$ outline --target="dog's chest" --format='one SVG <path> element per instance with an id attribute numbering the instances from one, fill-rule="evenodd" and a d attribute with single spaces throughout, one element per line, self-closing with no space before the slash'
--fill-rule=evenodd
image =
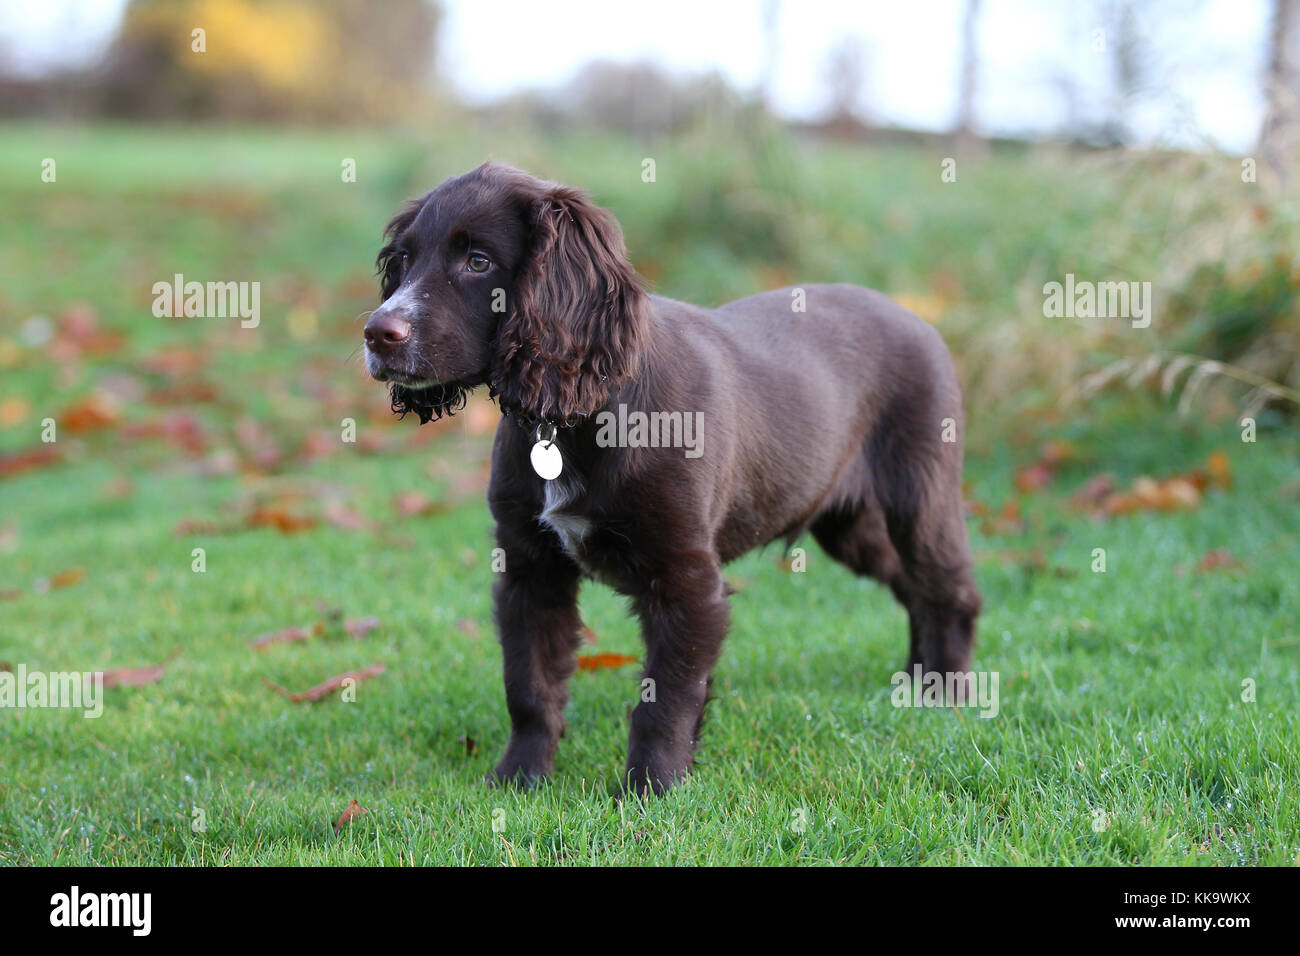
<path id="1" fill-rule="evenodd" d="M 594 528 L 594 522 L 578 511 L 582 488 L 580 483 L 565 473 L 554 480 L 546 482 L 543 511 L 538 515 L 539 521 L 557 534 L 566 553 L 585 570 L 591 573 L 585 562 L 587 544 Z"/>

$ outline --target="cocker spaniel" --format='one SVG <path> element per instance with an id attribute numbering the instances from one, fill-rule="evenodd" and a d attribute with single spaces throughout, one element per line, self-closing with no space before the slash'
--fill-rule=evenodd
<path id="1" fill-rule="evenodd" d="M 808 530 L 830 557 L 889 586 L 910 617 L 910 667 L 957 677 L 949 687 L 966 687 L 980 597 L 973 578 L 961 493 L 963 408 L 951 355 L 933 328 L 879 292 L 850 285 L 820 285 L 766 292 L 712 309 L 647 294 L 629 262 L 617 222 L 579 191 L 491 162 L 453 179 L 406 206 L 388 225 L 378 259 L 383 301 L 364 326 L 367 371 L 391 385 L 392 408 L 427 421 L 459 409 L 469 391 L 485 384 L 504 412 L 495 437 L 488 499 L 506 562 L 493 591 L 512 735 L 489 781 L 530 785 L 552 773 L 580 637 L 577 592 L 585 575 L 628 595 L 642 626 L 646 652 L 641 700 L 632 713 L 624 789 L 659 792 L 681 780 L 692 765 L 713 670 L 729 627 L 725 564 L 778 538 L 788 546 Z"/>

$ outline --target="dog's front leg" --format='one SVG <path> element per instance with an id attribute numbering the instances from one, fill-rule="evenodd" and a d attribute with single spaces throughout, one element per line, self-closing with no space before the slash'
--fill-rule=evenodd
<path id="1" fill-rule="evenodd" d="M 648 654 L 640 701 L 632 713 L 625 788 L 636 793 L 660 793 L 682 779 L 690 769 L 700 733 L 711 671 L 717 660 L 728 626 L 729 608 L 720 567 L 712 555 L 698 552 L 688 558 L 679 558 L 671 569 L 654 578 L 635 601 Z"/>
<path id="2" fill-rule="evenodd" d="M 552 771 L 557 745 L 565 726 L 563 711 L 568 699 L 567 681 L 575 670 L 581 623 L 577 607 L 579 570 L 562 552 L 523 546 L 511 548 L 501 535 L 507 568 L 494 587 L 495 614 L 503 652 L 505 690 L 512 728 L 505 754 L 489 777 L 490 784 L 505 783 L 528 787 L 548 777 Z"/>

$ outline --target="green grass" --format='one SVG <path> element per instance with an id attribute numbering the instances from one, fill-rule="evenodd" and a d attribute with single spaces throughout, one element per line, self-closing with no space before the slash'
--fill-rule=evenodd
<path id="1" fill-rule="evenodd" d="M 387 422 L 384 395 L 355 365 L 356 315 L 374 303 L 369 274 L 379 228 L 399 199 L 492 151 L 581 182 L 581 155 L 604 175 L 643 151 L 618 142 L 502 143 L 450 138 L 427 159 L 420 143 L 377 148 L 375 135 L 113 129 L 76 131 L 22 125 L 0 135 L 0 191 L 7 210 L 0 312 L 0 403 L 21 397 L 30 406 L 0 433 L 0 454 L 37 446 L 41 419 L 128 376 L 146 390 L 169 382 L 147 362 L 168 345 L 197 347 L 205 364 L 179 381 L 209 383 L 221 400 L 176 406 L 127 401 L 124 423 L 150 423 L 181 410 L 196 416 L 210 449 L 244 460 L 239 473 L 209 476 L 196 459 L 154 439 L 126 439 L 121 427 L 59 438 L 65 462 L 0 480 L 0 587 L 24 592 L 0 603 L 0 661 L 51 671 L 153 665 L 180 649 L 158 684 L 108 690 L 102 719 L 59 710 L 0 711 L 0 862 L 79 864 L 679 864 L 1291 864 L 1300 858 L 1300 660 L 1296 435 L 1276 428 L 1243 445 L 1231 424 L 1181 420 L 1140 396 L 1078 409 L 1027 434 L 1070 439 L 1083 456 L 1039 495 L 1014 493 L 1013 472 L 1034 455 L 992 415 L 972 415 L 970 498 L 996 507 L 1014 497 L 1025 515 L 1023 533 L 971 527 L 985 605 L 975 666 L 1001 674 L 1000 715 L 890 706 L 890 676 L 905 659 L 906 617 L 884 590 L 832 564 L 809 541 L 806 573 L 783 570 L 775 548 L 733 564 L 733 628 L 716 675 L 699 766 L 684 787 L 646 805 L 613 801 L 638 683 L 637 667 L 577 674 L 553 783 L 531 794 L 487 790 L 482 782 L 508 736 L 499 657 L 490 619 L 491 524 L 480 493 L 460 483 L 481 469 L 488 438 L 459 418 L 440 430 Z M 1054 170 L 1035 179 L 1032 159 L 1008 160 L 1017 191 L 964 197 L 956 211 L 926 198 L 929 156 L 863 154 L 900 172 L 857 181 L 859 215 L 903 188 L 918 196 L 919 231 L 979 232 L 999 206 L 1024 221 L 1040 213 Z M 1069 508 L 1068 495 L 1097 471 L 1165 475 L 1192 470 L 1215 448 L 1227 452 L 1235 480 L 1193 510 L 1095 521 Z M 180 270 L 189 277 L 263 281 L 263 325 L 244 336 L 226 320 L 156 320 L 149 312 L 148 286 Z M 333 499 L 376 522 L 373 530 L 177 532 L 181 522 L 230 519 L 245 496 L 295 494 L 293 508 L 317 515 Z M 126 339 L 112 354 L 57 363 L 21 342 L 19 327 L 33 313 L 55 317 L 80 300 Z M 677 266 L 679 250 L 659 254 L 664 292 L 722 298 L 760 273 L 720 250 L 718 276 Z M 639 637 L 618 596 L 589 584 L 581 608 L 603 651 L 639 655 Z M 258 633 L 321 620 L 320 605 L 382 623 L 361 641 L 337 633 L 257 653 L 248 644 Z M 382 662 L 388 672 L 357 687 L 357 702 L 290 703 L 262 682 L 303 690 L 333 675 Z M 956 262 L 980 309 L 998 307 L 989 270 L 1019 282 L 1003 236 L 995 259 Z M 285 458 L 271 467 L 253 465 L 239 436 L 246 420 L 260 421 Z M 861 267 L 924 281 L 924 242 Z M 447 512 L 408 519 L 394 510 L 395 495 L 416 490 L 450 504 Z M 634 250 L 660 219 L 627 197 L 618 209 Z M 798 159 L 825 173 L 819 191 L 853 175 L 834 151 Z M 295 454 L 300 440 L 315 432 L 335 436 L 330 455 L 307 463 Z M 379 454 L 335 440 L 343 416 L 383 446 Z M 1195 571 L 1199 557 L 1215 547 L 1232 551 L 1243 570 Z M 296 306 L 320 316 L 316 332 L 291 335 L 284 318 Z M 44 593 L 34 582 L 77 566 L 85 579 Z M 368 813 L 336 836 L 330 825 L 354 798 Z M 340 157 L 359 156 L 360 183 L 338 183 Z M 39 158 L 59 157 L 59 183 L 39 183 Z M 1092 573 L 1093 548 L 1107 549 L 1107 573 Z M 190 570 L 194 547 L 206 549 L 206 573 Z M 871 279 L 833 264 L 829 278 Z M 1257 701 L 1242 701 L 1244 679 L 1257 682 Z"/>

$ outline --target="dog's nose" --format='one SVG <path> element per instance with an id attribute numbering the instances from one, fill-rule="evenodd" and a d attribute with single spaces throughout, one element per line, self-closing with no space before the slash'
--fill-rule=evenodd
<path id="1" fill-rule="evenodd" d="M 410 336 L 411 324 L 394 311 L 385 311 L 381 310 L 372 314 L 364 329 L 364 337 L 367 344 L 373 351 L 380 352 L 388 351 L 404 342 Z"/>

